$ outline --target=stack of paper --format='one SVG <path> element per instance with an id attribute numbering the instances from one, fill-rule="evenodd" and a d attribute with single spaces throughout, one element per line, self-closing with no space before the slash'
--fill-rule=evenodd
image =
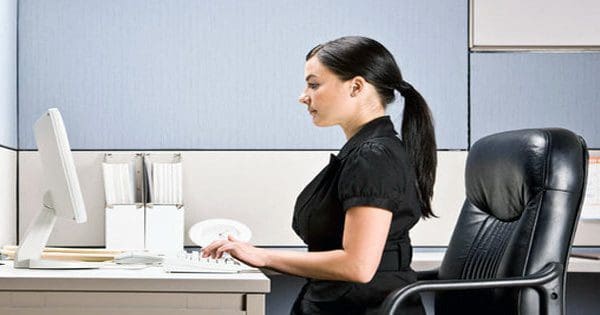
<path id="1" fill-rule="evenodd" d="M 43 251 L 41 258 L 45 259 L 62 260 L 68 260 L 87 261 L 96 262 L 109 261 L 114 259 L 114 257 L 122 253 L 124 251 L 116 250 L 97 249 L 85 248 L 60 248 L 46 247 Z M 13 260 L 18 246 L 6 245 L 0 249 L 0 253 L 1 253 Z"/>
<path id="2" fill-rule="evenodd" d="M 182 170 L 181 163 L 162 163 L 154 162 L 151 167 L 152 171 L 150 175 L 150 188 L 152 203 L 157 204 L 169 204 L 178 205 L 182 204 Z"/>
<path id="3" fill-rule="evenodd" d="M 110 163 L 102 162 L 106 203 L 107 205 L 128 204 L 135 204 L 135 171 L 133 165 L 130 163 Z"/>

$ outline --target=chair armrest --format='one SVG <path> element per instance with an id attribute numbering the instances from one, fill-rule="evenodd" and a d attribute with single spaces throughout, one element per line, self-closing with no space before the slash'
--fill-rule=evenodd
<path id="1" fill-rule="evenodd" d="M 419 271 L 417 273 L 417 280 L 421 281 L 422 280 L 434 280 L 438 279 L 438 277 L 439 269 L 431 269 L 433 270 L 429 270 Z"/>
<path id="2" fill-rule="evenodd" d="M 406 298 L 413 294 L 429 291 L 468 290 L 479 289 L 521 287 L 528 287 L 536 289 L 540 293 L 540 297 L 543 301 L 540 303 L 542 314 L 545 314 L 544 310 L 548 310 L 545 304 L 552 300 L 557 300 L 562 292 L 556 292 L 560 286 L 556 285 L 546 285 L 557 280 L 563 272 L 563 268 L 562 264 L 556 263 L 551 263 L 538 272 L 534 274 L 522 277 L 514 277 L 499 279 L 490 279 L 468 280 L 464 279 L 450 280 L 434 280 L 418 281 L 400 289 L 394 291 L 387 296 L 381 307 L 381 314 L 395 314 L 397 308 Z"/>

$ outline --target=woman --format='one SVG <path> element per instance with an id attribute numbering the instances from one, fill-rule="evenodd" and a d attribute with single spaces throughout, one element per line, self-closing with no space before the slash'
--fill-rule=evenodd
<path id="1" fill-rule="evenodd" d="M 433 192 L 436 163 L 436 146 L 431 113 L 423 97 L 404 79 L 393 57 L 383 45 L 371 39 L 363 37 L 343 37 L 314 47 L 306 56 L 305 75 L 307 86 L 299 100 L 306 106 L 316 126 L 340 125 L 348 140 L 337 156 L 332 155 L 329 163 L 301 193 L 296 202 L 292 227 L 308 246 L 308 252 L 290 252 L 261 249 L 232 238 L 214 242 L 203 250 L 203 256 L 220 257 L 225 252 L 253 266 L 271 268 L 282 272 L 308 278 L 293 307 L 292 314 L 374 314 L 388 293 L 417 280 L 410 266 L 412 251 L 408 231 L 420 218 L 433 216 L 430 202 Z M 395 90 L 406 99 L 401 130 L 402 141 L 398 136 L 389 117 L 385 115 L 385 108 L 395 100 Z M 403 310 L 403 314 L 424 313 L 419 301 L 416 297 L 413 304 Z"/>

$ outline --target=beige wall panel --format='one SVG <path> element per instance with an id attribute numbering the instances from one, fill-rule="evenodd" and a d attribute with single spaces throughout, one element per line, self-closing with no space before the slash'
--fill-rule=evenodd
<path id="1" fill-rule="evenodd" d="M 600 246 L 600 219 L 584 219 L 579 221 L 574 241 L 574 245 L 585 246 Z M 600 157 L 600 150 L 590 150 L 589 153 L 590 157 Z M 594 189 L 594 186 L 588 184 L 586 188 L 589 194 L 589 189 Z M 597 205 L 594 205 L 593 209 L 597 209 Z M 596 195 L 600 192 L 596 192 L 592 195 Z M 588 176 L 588 180 L 591 178 Z M 599 176 L 594 176 L 597 178 Z M 584 207 L 586 206 L 584 203 Z"/>
<path id="2" fill-rule="evenodd" d="M 185 232 L 195 223 L 209 218 L 230 218 L 246 223 L 253 232 L 253 243 L 260 245 L 279 246 L 303 245 L 291 228 L 293 208 L 297 196 L 304 187 L 328 162 L 330 151 L 183 151 L 182 156 L 184 173 L 183 180 L 185 212 Z M 464 170 L 467 152 L 461 151 L 444 151 L 438 153 L 438 166 L 436 184 L 434 192 L 433 209 L 439 217 L 420 221 L 411 232 L 412 243 L 417 246 L 446 246 L 449 240 L 465 197 L 464 186 Z M 104 193 L 102 181 L 101 164 L 104 152 L 73 152 L 88 214 L 88 223 L 80 224 L 65 220 L 59 220 L 50 239 L 50 245 L 77 246 L 104 246 Z M 32 217 L 38 210 L 41 198 L 40 177 L 41 171 L 37 152 L 20 152 L 20 178 L 19 183 L 20 213 L 20 232 L 21 238 Z M 599 245 L 600 241 L 597 236 L 600 229 L 600 221 L 585 221 L 580 224 L 575 241 L 575 245 Z M 186 245 L 193 245 L 186 234 Z"/>
<path id="3" fill-rule="evenodd" d="M 101 164 L 104 154 L 100 152 L 73 152 L 74 159 L 87 213 L 87 223 L 78 224 L 70 220 L 58 219 L 49 239 L 48 245 L 61 246 L 104 246 L 104 194 L 101 169 Z M 21 151 L 19 155 L 19 237 L 21 241 L 31 221 L 38 212 L 41 205 L 43 194 L 41 184 L 42 169 L 37 151 Z"/>
<path id="4" fill-rule="evenodd" d="M 434 188 L 434 195 L 432 206 L 434 212 L 439 218 L 422 219 L 412 230 L 410 234 L 413 246 L 446 246 L 449 241 L 457 219 L 465 199 L 465 185 L 464 174 L 467 152 L 463 151 L 455 151 L 453 152 L 443 151 L 438 153 L 438 167 L 436 173 L 436 182 Z"/>
<path id="5" fill-rule="evenodd" d="M 241 152 L 216 151 L 182 152 L 184 174 L 183 178 L 186 231 L 196 222 L 211 218 L 229 218 L 238 220 L 248 225 L 254 233 L 253 242 L 262 245 L 301 245 L 300 241 L 290 228 L 295 198 L 307 182 L 328 162 L 329 152 L 309 152 L 247 151 Z M 66 220 L 58 220 L 49 241 L 49 245 L 74 246 L 102 246 L 104 242 L 104 194 L 101 167 L 104 152 L 73 152 L 74 157 L 88 215 L 88 222 L 79 224 Z M 42 194 L 40 182 L 41 165 L 36 151 L 21 152 L 20 161 L 20 234 L 22 238 L 27 227 L 39 209 Z M 189 240 L 186 234 L 186 245 L 193 245 Z"/>
<path id="6" fill-rule="evenodd" d="M 301 241 L 291 229 L 293 210 L 296 197 L 304 187 L 329 161 L 329 152 L 283 151 L 273 151 L 213 152 L 183 152 L 184 176 L 184 200 L 186 207 L 186 232 L 195 222 L 213 218 L 228 218 L 238 220 L 248 225 L 253 233 L 252 243 L 263 245 L 302 245 Z"/>
<path id="7" fill-rule="evenodd" d="M 577 229 L 575 236 L 574 242 L 573 246 L 600 246 L 600 220 L 580 220 Z"/>
<path id="8" fill-rule="evenodd" d="M 0 174 L 4 174 L 0 179 L 0 245 L 12 244 L 16 244 L 16 228 L 17 206 L 16 202 L 17 198 L 16 192 L 17 180 L 16 182 L 17 152 L 10 149 L 0 148 Z"/>
<path id="9" fill-rule="evenodd" d="M 471 29 L 472 43 L 475 47 L 480 46 L 600 46 L 600 1 L 594 0 L 506 0 L 502 1 L 492 0 L 471 0 Z"/>
<path id="10" fill-rule="evenodd" d="M 186 232 L 196 222 L 212 218 L 230 218 L 246 223 L 253 232 L 253 242 L 259 245 L 282 246 L 303 245 L 291 228 L 292 214 L 296 197 L 308 182 L 328 163 L 330 152 L 318 151 L 197 151 L 193 152 L 183 151 L 182 156 L 184 174 L 183 178 Z M 73 153 L 88 214 L 88 223 L 79 224 L 66 220 L 58 220 L 48 244 L 66 246 L 104 246 L 104 193 L 102 181 L 101 162 L 105 152 L 78 152 Z M 414 230 L 413 241 L 419 245 L 446 245 L 464 196 L 463 186 L 464 152 L 440 152 L 440 165 L 433 207 L 440 218 L 421 222 Z M 29 223 L 38 210 L 42 194 L 40 184 L 41 167 L 36 151 L 27 151 L 20 154 L 20 234 L 22 238 Z M 186 245 L 192 245 L 186 234 Z"/>

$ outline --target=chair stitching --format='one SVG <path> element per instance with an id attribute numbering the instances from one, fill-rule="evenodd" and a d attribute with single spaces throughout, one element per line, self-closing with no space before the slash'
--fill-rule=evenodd
<path id="1" fill-rule="evenodd" d="M 505 235 L 507 235 L 502 239 L 501 249 L 495 259 L 493 267 L 494 272 L 497 273 L 498 266 L 501 259 L 503 257 L 507 247 L 509 239 L 510 239 L 514 230 L 517 221 L 513 221 L 506 224 L 506 229 L 507 231 Z"/>
<path id="2" fill-rule="evenodd" d="M 498 228 L 501 224 L 498 220 L 494 220 L 492 225 L 490 228 L 484 249 L 485 251 L 482 256 L 481 261 L 480 273 L 479 278 L 488 279 L 489 262 L 492 257 L 494 248 L 493 247 Z"/>
<path id="3" fill-rule="evenodd" d="M 489 227 L 485 227 L 478 241 L 476 249 L 474 253 L 474 257 L 472 266 L 471 271 L 470 279 L 478 279 L 480 276 L 480 267 L 484 253 L 485 248 L 487 248 L 487 240 L 490 239 L 486 236 L 489 234 L 490 228 L 489 226 L 494 224 L 493 218 L 490 216 L 487 221 L 485 225 Z"/>
<path id="4" fill-rule="evenodd" d="M 495 224 L 491 230 L 490 228 L 490 236 L 486 245 L 487 250 L 488 249 L 483 258 L 483 264 L 481 272 L 481 278 L 489 279 L 491 275 L 491 266 L 495 256 L 497 253 L 498 246 L 493 246 L 496 244 L 496 240 L 501 240 L 503 227 L 504 226 L 503 222 L 494 219 Z"/>
<path id="5" fill-rule="evenodd" d="M 478 243 L 479 236 L 483 233 L 483 229 L 485 226 L 490 217 L 489 214 L 484 220 L 480 226 L 476 236 L 475 237 L 471 243 L 468 254 L 467 255 L 467 260 L 466 260 L 461 273 L 461 278 L 464 279 L 468 279 L 469 273 L 473 258 L 476 245 L 477 241 Z M 469 202 L 470 207 L 471 206 L 476 207 L 476 206 Z M 477 209 L 481 211 L 478 207 Z"/>
<path id="6" fill-rule="evenodd" d="M 486 251 L 488 247 L 487 241 L 490 240 L 488 236 L 495 223 L 491 217 L 489 218 L 490 224 L 489 222 L 489 227 L 485 228 L 485 230 L 478 242 L 477 250 L 474 254 L 475 258 L 474 263 L 472 270 L 472 275 L 470 279 L 477 279 L 481 278 L 480 271 L 480 267 L 485 257 Z"/>
<path id="7" fill-rule="evenodd" d="M 487 273 L 489 278 L 494 278 L 497 271 L 498 262 L 503 255 L 505 250 L 505 247 L 507 243 L 507 239 L 509 239 L 510 232 L 512 231 L 511 226 L 512 228 L 512 222 L 501 222 L 500 228 L 498 232 L 499 238 L 499 244 L 495 247 L 490 260 Z"/>
<path id="8" fill-rule="evenodd" d="M 471 264 L 471 268 L 470 279 L 479 279 L 485 276 L 481 273 L 484 271 L 485 263 L 486 259 L 488 255 L 489 244 L 492 239 L 489 235 L 493 233 L 495 227 L 500 221 L 491 216 L 488 216 L 487 221 L 492 221 L 486 224 L 487 228 L 484 228 L 483 233 L 479 235 L 476 249 L 473 255 L 473 263 Z"/>

